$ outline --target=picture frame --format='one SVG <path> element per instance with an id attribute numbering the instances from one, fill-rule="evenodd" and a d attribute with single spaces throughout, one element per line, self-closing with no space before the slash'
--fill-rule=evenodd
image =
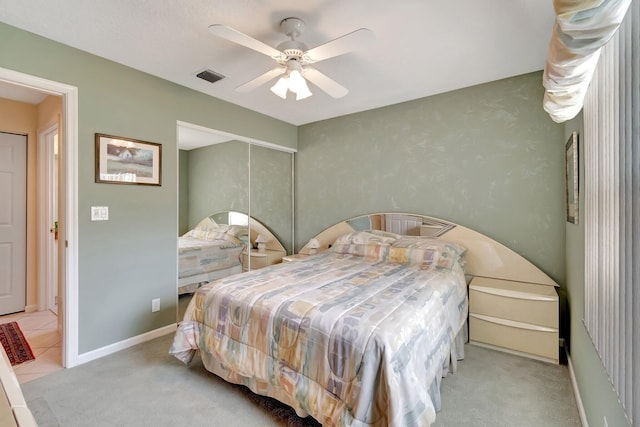
<path id="1" fill-rule="evenodd" d="M 161 186 L 161 168 L 162 148 L 161 144 L 105 134 L 95 133 L 95 183 Z"/>
<path id="2" fill-rule="evenodd" d="M 572 132 L 565 146 L 565 170 L 566 192 L 566 221 L 574 224 L 578 224 L 579 218 L 579 167 L 578 136 L 578 132 Z"/>

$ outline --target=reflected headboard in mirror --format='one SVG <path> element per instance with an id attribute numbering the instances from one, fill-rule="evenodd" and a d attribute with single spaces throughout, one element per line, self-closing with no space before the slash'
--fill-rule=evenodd
<path id="1" fill-rule="evenodd" d="M 266 238 L 265 245 L 266 249 L 271 250 L 286 251 L 284 247 L 276 236 L 264 224 L 252 217 L 248 217 L 248 215 L 244 213 L 235 211 L 222 211 L 214 214 L 209 217 L 218 224 L 241 225 L 249 227 L 249 236 L 252 247 L 256 247 L 255 241 L 259 234 Z"/>
<path id="2" fill-rule="evenodd" d="M 402 235 L 431 237 L 450 241 L 462 244 L 468 249 L 465 258 L 465 271 L 467 275 L 524 282 L 554 286 L 558 286 L 555 281 L 525 258 L 498 242 L 478 232 L 448 221 L 420 214 L 404 213 L 373 213 L 352 218 L 338 223 L 324 230 L 315 237 L 319 244 L 319 251 L 327 250 L 339 236 L 352 232 L 372 229 L 390 232 Z M 298 253 L 309 254 L 308 242 Z"/>

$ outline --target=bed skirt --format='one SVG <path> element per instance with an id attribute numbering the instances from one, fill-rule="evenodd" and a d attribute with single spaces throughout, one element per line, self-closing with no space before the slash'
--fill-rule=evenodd
<path id="1" fill-rule="evenodd" d="M 242 265 L 240 264 L 235 266 L 219 270 L 199 274 L 192 276 L 179 278 L 178 283 L 178 295 L 193 293 L 199 288 L 205 284 L 218 279 L 242 272 Z"/>

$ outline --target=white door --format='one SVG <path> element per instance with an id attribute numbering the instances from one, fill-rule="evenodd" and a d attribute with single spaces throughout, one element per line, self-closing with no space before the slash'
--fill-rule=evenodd
<path id="1" fill-rule="evenodd" d="M 24 311 L 26 302 L 26 178 L 27 156 L 27 138 L 23 135 L 0 133 L 0 315 L 17 312 Z"/>
<path id="2" fill-rule="evenodd" d="M 44 148 L 43 152 L 46 157 L 46 210 L 47 224 L 49 231 L 47 236 L 45 262 L 46 266 L 45 281 L 47 289 L 46 294 L 46 307 L 54 313 L 58 313 L 58 242 L 58 130 L 57 125 L 47 131 L 44 135 Z"/>

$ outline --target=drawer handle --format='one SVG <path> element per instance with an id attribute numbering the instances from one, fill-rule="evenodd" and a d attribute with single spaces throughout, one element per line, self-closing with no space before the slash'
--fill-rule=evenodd
<path id="1" fill-rule="evenodd" d="M 527 293 L 519 291 L 508 290 L 495 288 L 486 287 L 475 285 L 471 285 L 470 289 L 480 292 L 494 295 L 526 300 L 539 301 L 549 301 L 553 302 L 557 300 L 557 298 L 553 296 L 548 296 L 536 294 Z"/>
<path id="2" fill-rule="evenodd" d="M 542 332 L 557 332 L 557 329 L 536 325 L 520 322 L 483 315 L 480 314 L 470 313 L 470 316 L 489 322 L 522 329 L 525 329 Z"/>

